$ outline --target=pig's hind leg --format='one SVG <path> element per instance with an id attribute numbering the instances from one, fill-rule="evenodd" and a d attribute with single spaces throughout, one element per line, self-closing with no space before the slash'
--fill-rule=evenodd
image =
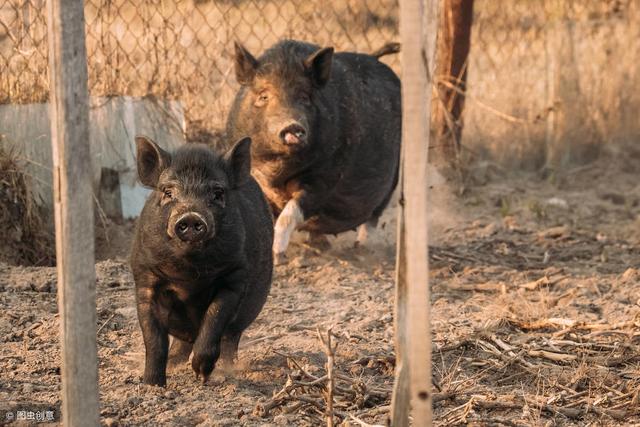
<path id="1" fill-rule="evenodd" d="M 383 199 L 373 212 L 371 218 L 357 228 L 357 233 L 356 242 L 354 243 L 354 247 L 364 246 L 372 231 L 376 229 L 380 218 L 388 205 L 393 195 L 398 181 L 398 172 L 396 171 L 392 186 Z"/>
<path id="2" fill-rule="evenodd" d="M 173 340 L 170 347 L 168 359 L 168 367 L 173 369 L 179 367 L 187 362 L 191 353 L 194 344 L 179 339 L 174 337 L 172 337 Z"/>
<path id="3" fill-rule="evenodd" d="M 364 223 L 360 225 L 359 225 L 357 229 L 357 233 L 356 240 L 354 244 L 354 247 L 360 247 L 366 244 L 370 231 L 369 228 L 370 227 L 368 223 Z"/>
<path id="4" fill-rule="evenodd" d="M 221 352 L 220 357 L 221 361 L 224 365 L 228 367 L 233 365 L 237 358 L 238 347 L 242 332 L 229 331 L 225 331 L 221 341 Z"/>
<path id="5" fill-rule="evenodd" d="M 362 224 L 357 227 L 357 232 L 356 241 L 353 246 L 357 248 L 364 246 L 369 238 L 372 231 L 376 229 L 378 221 L 378 217 L 375 217 Z"/>
<path id="6" fill-rule="evenodd" d="M 327 250 L 331 248 L 331 244 L 326 236 L 326 235 L 318 233 L 310 232 L 307 240 L 307 244 L 312 248 L 322 252 Z"/>

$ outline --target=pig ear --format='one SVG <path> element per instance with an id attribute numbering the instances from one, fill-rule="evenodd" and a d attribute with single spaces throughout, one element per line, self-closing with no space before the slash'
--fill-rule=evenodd
<path id="1" fill-rule="evenodd" d="M 141 182 L 144 186 L 156 188 L 160 174 L 171 164 L 171 156 L 154 142 L 145 136 L 138 136 L 135 138 L 137 150 L 137 165 L 138 175 Z"/>
<path id="2" fill-rule="evenodd" d="M 232 187 L 239 187 L 243 185 L 250 176 L 251 164 L 251 137 L 245 137 L 236 142 L 232 148 L 226 153 L 225 158 L 230 177 L 233 180 Z"/>
<path id="3" fill-rule="evenodd" d="M 327 47 L 319 50 L 312 54 L 304 60 L 304 66 L 310 74 L 313 82 L 319 87 L 324 86 L 329 81 L 331 73 L 333 55 L 334 51 L 333 47 Z"/>
<path id="4" fill-rule="evenodd" d="M 239 43 L 235 41 L 235 73 L 237 82 L 242 85 L 247 85 L 251 84 L 255 76 L 258 63 L 254 56 Z"/>

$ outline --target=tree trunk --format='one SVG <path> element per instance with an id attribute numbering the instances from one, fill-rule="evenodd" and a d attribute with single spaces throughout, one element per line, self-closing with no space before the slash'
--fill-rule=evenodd
<path id="1" fill-rule="evenodd" d="M 464 106 L 469 53 L 474 0 L 443 0 L 439 21 L 439 26 L 436 57 L 436 67 L 433 122 L 432 127 L 433 136 L 430 155 L 433 163 L 441 170 L 449 170 L 458 166 L 463 120 L 462 115 Z"/>

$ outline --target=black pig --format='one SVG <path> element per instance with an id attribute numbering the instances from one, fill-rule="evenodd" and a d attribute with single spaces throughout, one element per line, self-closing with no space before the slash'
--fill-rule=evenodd
<path id="1" fill-rule="evenodd" d="M 400 81 L 392 70 L 377 59 L 381 56 L 397 52 L 400 46 L 391 44 L 370 55 L 346 52 L 335 53 L 331 47 L 325 48 L 299 41 L 285 40 L 273 46 L 257 59 L 241 45 L 235 44 L 235 71 L 237 81 L 241 84 L 228 118 L 226 133 L 234 139 L 249 135 L 252 139 L 252 173 L 260 184 L 276 215 L 274 250 L 277 264 L 282 262 L 292 232 L 296 229 L 308 231 L 312 240 L 327 242 L 323 234 L 336 234 L 358 227 L 358 242 L 366 236 L 367 225 L 375 226 L 379 217 L 390 199 L 398 179 L 401 130 L 401 100 Z"/>
<path id="2" fill-rule="evenodd" d="M 147 200 L 137 224 L 131 255 L 131 264 L 136 286 L 137 311 L 146 350 L 144 384 L 165 385 L 167 360 L 177 363 L 186 361 L 193 350 L 192 367 L 198 378 L 205 382 L 220 356 L 225 361 L 232 361 L 236 354 L 241 334 L 257 317 L 267 299 L 272 277 L 272 258 L 273 224 L 267 203 L 257 183 L 250 175 L 250 138 L 241 139 L 224 155 L 200 144 L 188 144 L 177 150 L 173 156 L 145 137 L 136 137 L 139 181 L 154 190 Z M 169 352 L 169 335 L 175 337 Z"/>

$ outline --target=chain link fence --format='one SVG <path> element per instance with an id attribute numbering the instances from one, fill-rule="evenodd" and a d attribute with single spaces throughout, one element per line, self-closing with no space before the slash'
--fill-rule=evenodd
<path id="1" fill-rule="evenodd" d="M 486 0 L 478 0 L 475 5 L 464 121 L 463 143 L 474 152 L 488 152 L 492 157 L 511 167 L 543 167 L 547 164 L 563 164 L 588 160 L 612 142 L 637 138 L 640 134 L 640 122 L 636 117 L 640 107 L 640 68 L 638 59 L 640 55 L 640 3 L 636 0 L 519 0 L 506 3 Z"/>
<path id="2" fill-rule="evenodd" d="M 487 0 L 475 0 L 463 142 L 471 152 L 487 152 L 506 161 L 515 158 L 538 166 L 554 155 L 554 147 L 572 140 L 587 141 L 589 146 L 638 133 L 639 80 L 640 36 L 640 13 L 638 0 L 516 0 L 506 3 Z M 150 0 L 88 0 L 85 7 L 90 90 L 92 96 L 131 95 L 180 100 L 184 105 L 189 139 L 197 139 L 199 130 L 211 132 L 221 128 L 236 87 L 232 63 L 233 40 L 241 41 L 255 55 L 284 37 L 307 40 L 322 45 L 334 45 L 338 50 L 373 51 L 389 41 L 398 41 L 398 0 L 188 0 L 184 1 Z M 0 103 L 44 102 L 48 96 L 46 0 L 0 0 Z M 399 56 L 382 58 L 398 72 L 400 68 Z"/>
<path id="3" fill-rule="evenodd" d="M 189 127 L 195 129 L 217 129 L 223 125 L 226 111 L 237 88 L 233 71 L 233 40 L 241 41 L 253 54 L 258 54 L 282 38 L 296 38 L 312 41 L 321 45 L 332 45 L 341 50 L 372 51 L 397 38 L 398 14 L 397 0 L 323 0 L 311 2 L 307 0 L 224 0 L 220 1 L 204 0 L 170 1 L 162 0 L 88 0 L 85 9 L 89 79 L 89 88 L 92 96 L 130 95 L 182 100 Z M 44 102 L 48 98 L 46 0 L 0 0 L 0 103 Z M 397 56 L 388 59 L 397 63 Z"/>

